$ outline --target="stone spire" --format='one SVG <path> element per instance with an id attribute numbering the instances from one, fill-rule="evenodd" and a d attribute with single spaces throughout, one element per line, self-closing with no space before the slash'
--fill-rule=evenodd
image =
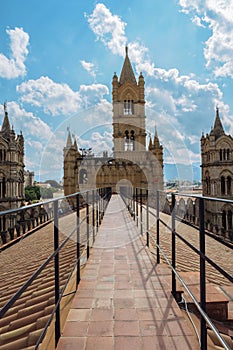
<path id="1" fill-rule="evenodd" d="M 219 115 L 219 109 L 220 108 L 216 107 L 216 115 L 214 124 L 214 128 L 212 129 L 211 134 L 213 134 L 214 135 L 216 139 L 225 134 L 221 121 Z"/>
<path id="2" fill-rule="evenodd" d="M 7 104 L 5 101 L 4 106 L 4 112 L 5 114 L 2 126 L 1 131 L 4 137 L 5 136 L 9 136 L 11 130 L 10 125 L 9 119 L 8 116 L 7 108 Z"/>
<path id="3" fill-rule="evenodd" d="M 125 83 L 126 82 L 130 82 L 136 85 L 137 84 L 133 70 L 128 56 L 128 48 L 126 45 L 125 51 L 126 49 L 126 54 L 124 62 L 121 73 L 119 82 L 120 82 L 121 85 Z"/>
<path id="4" fill-rule="evenodd" d="M 68 135 L 67 139 L 66 148 L 71 148 L 72 146 L 72 141 L 69 127 L 67 130 L 68 130 Z"/>

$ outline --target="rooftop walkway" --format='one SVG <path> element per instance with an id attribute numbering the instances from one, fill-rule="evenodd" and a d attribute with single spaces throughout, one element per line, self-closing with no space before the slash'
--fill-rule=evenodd
<path id="1" fill-rule="evenodd" d="M 148 250 L 140 235 L 139 231 L 129 214 L 120 196 L 114 194 L 110 201 L 88 261 L 84 269 L 79 287 L 74 298 L 56 350 L 100 350 L 113 350 L 182 349 L 182 350 L 199 348 L 193 332 L 171 294 L 171 271 L 163 264 L 157 265 L 154 258 Z"/>

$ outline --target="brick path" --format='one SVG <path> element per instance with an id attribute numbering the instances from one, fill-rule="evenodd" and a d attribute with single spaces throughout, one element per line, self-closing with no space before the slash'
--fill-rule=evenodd
<path id="1" fill-rule="evenodd" d="M 113 350 L 182 349 L 198 349 L 196 339 L 184 318 L 170 292 L 171 288 L 170 284 L 171 274 L 167 267 L 163 264 L 157 265 L 140 238 L 139 232 L 127 211 L 120 197 L 113 195 L 106 212 L 89 259 L 83 273 L 79 288 L 75 296 L 64 328 L 56 350 L 100 350 Z"/>

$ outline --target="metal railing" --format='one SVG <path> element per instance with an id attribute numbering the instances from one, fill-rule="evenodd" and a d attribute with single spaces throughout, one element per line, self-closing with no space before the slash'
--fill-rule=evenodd
<path id="1" fill-rule="evenodd" d="M 213 201 L 226 202 L 233 205 L 233 200 L 229 200 L 189 195 L 181 195 L 187 197 L 199 198 L 199 249 L 194 246 L 178 233 L 176 229 L 176 221 L 180 221 L 183 219 L 177 215 L 176 197 L 180 194 L 172 194 L 171 207 L 171 225 L 169 225 L 159 216 L 162 208 L 161 197 L 166 198 L 166 193 L 157 190 L 150 198 L 148 189 L 138 188 L 130 188 L 121 193 L 123 199 L 131 215 L 139 228 L 141 235 L 146 234 L 146 243 L 149 248 L 150 240 L 153 241 L 156 247 L 156 253 L 157 263 L 160 264 L 160 255 L 161 253 L 172 271 L 171 281 L 172 289 L 171 291 L 174 297 L 177 298 L 177 292 L 176 283 L 177 279 L 180 281 L 187 293 L 188 293 L 200 314 L 200 346 L 201 350 L 207 350 L 207 323 L 213 331 L 218 340 L 225 350 L 230 350 L 229 346 L 207 314 L 206 311 L 206 261 L 230 282 L 233 283 L 233 276 L 222 268 L 206 255 L 205 242 L 206 235 L 204 218 L 205 212 L 204 203 L 208 200 Z M 200 283 L 200 304 L 196 299 L 181 276 L 177 271 L 176 266 L 176 255 L 177 243 L 177 239 L 181 240 L 186 246 L 193 250 L 199 257 Z M 171 232 L 171 260 L 162 248 L 160 242 L 160 223 L 165 226 Z M 149 219 L 150 215 L 156 219 L 156 236 L 149 228 Z M 145 211 L 144 220 L 143 219 L 143 210 Z M 156 209 L 156 214 L 152 208 L 152 207 Z"/>
<path id="2" fill-rule="evenodd" d="M 37 278 L 45 269 L 49 263 L 54 262 L 54 308 L 40 336 L 35 345 L 34 349 L 38 349 L 46 334 L 48 328 L 54 319 L 55 316 L 55 344 L 57 345 L 60 335 L 60 304 L 66 288 L 76 268 L 76 290 L 80 281 L 81 258 L 86 251 L 86 259 L 89 258 L 91 244 L 93 244 L 95 240 L 95 236 L 98 230 L 104 215 L 106 208 L 111 197 L 111 188 L 101 188 L 80 193 L 76 193 L 71 195 L 62 197 L 39 204 L 42 205 L 47 205 L 49 202 L 52 206 L 53 216 L 50 218 L 53 223 L 53 252 L 41 265 L 36 271 L 19 289 L 0 310 L 0 318 L 3 318 L 6 313 Z M 59 254 L 72 237 L 76 244 L 76 256 L 73 265 L 70 269 L 69 274 L 62 287 L 60 283 L 60 263 Z M 66 238 L 61 241 L 59 234 L 59 230 L 60 218 L 64 215 L 59 204 L 64 200 L 69 203 L 68 207 L 70 208 L 69 212 L 76 213 L 76 223 L 74 227 L 71 231 L 66 233 Z M 27 209 L 27 207 L 23 207 L 23 208 L 11 210 L 12 211 L 1 212 L 0 215 L 11 215 Z M 86 238 L 81 239 L 81 225 L 85 224 L 85 232 Z M 86 212 L 82 216 L 81 218 L 81 210 Z M 91 229 L 92 227 L 92 240 L 90 236 Z M 29 208 L 36 206 L 37 205 L 33 205 Z"/>

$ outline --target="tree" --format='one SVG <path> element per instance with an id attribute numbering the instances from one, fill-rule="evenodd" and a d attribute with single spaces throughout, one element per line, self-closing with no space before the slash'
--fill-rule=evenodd
<path id="1" fill-rule="evenodd" d="M 39 200 L 41 196 L 40 191 L 40 187 L 38 186 L 29 186 L 25 187 L 25 199 L 27 202 L 30 201 Z"/>

